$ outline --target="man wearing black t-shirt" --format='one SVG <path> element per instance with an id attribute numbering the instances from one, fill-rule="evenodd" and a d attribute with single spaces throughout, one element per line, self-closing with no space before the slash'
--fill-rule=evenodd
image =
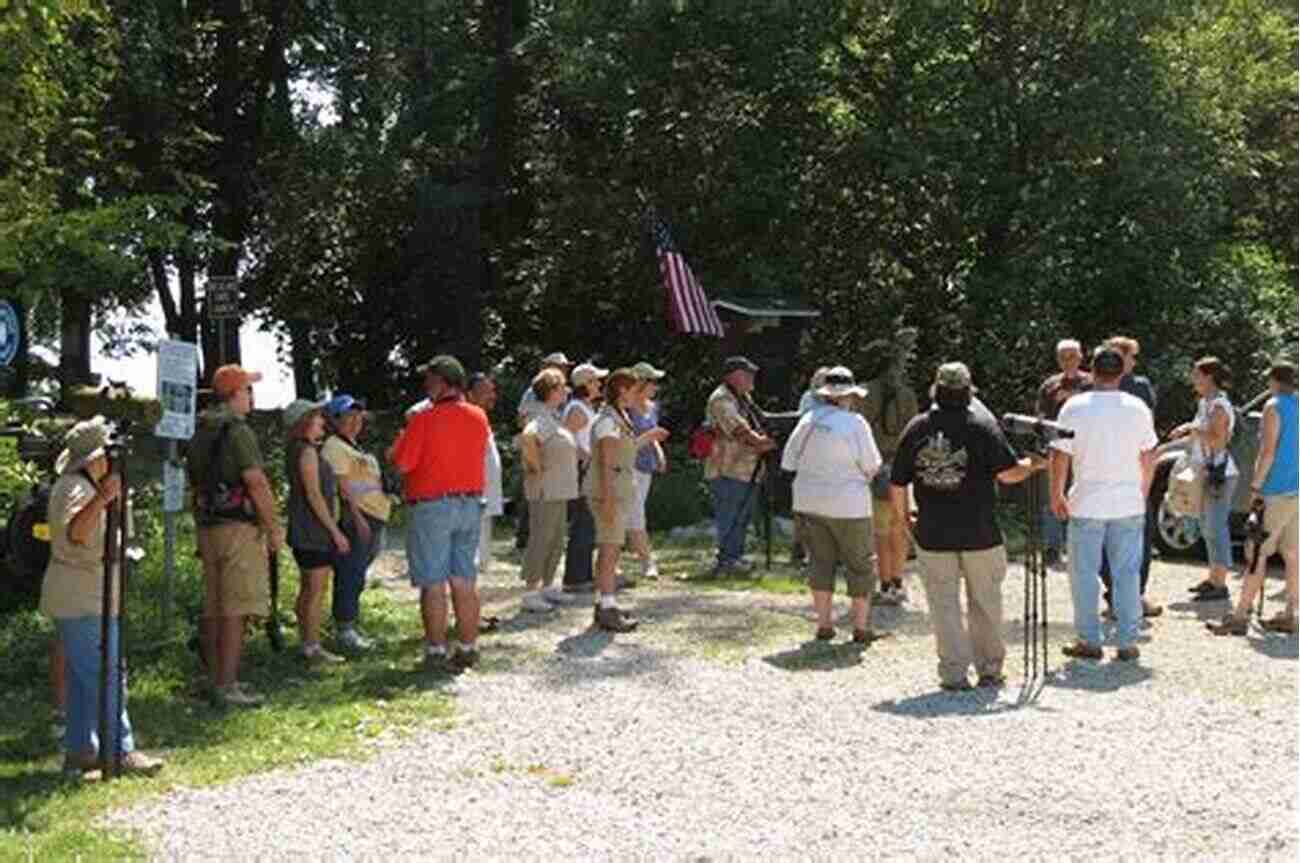
<path id="1" fill-rule="evenodd" d="M 1017 459 L 991 414 L 973 409 L 970 371 L 962 362 L 941 364 L 931 391 L 932 407 L 912 420 L 904 430 L 891 472 L 891 504 L 900 523 L 906 515 L 909 484 L 919 508 L 913 532 L 935 634 L 941 688 L 951 691 L 969 689 L 968 668 L 974 663 L 980 686 L 997 687 L 1004 683 L 1001 585 L 1006 573 L 1006 557 L 1002 534 L 995 520 L 996 494 L 994 480 L 1007 484 L 1019 482 L 1044 467 L 1041 459 Z M 963 580 L 967 594 L 969 632 L 962 619 L 960 596 Z"/>

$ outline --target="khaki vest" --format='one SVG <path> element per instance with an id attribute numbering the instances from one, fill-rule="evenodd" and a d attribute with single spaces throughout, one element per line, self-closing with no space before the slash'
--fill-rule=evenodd
<path id="1" fill-rule="evenodd" d="M 634 475 L 634 467 L 636 454 L 635 435 L 630 424 L 622 412 L 606 405 L 593 421 L 591 442 L 592 446 L 592 459 L 583 481 L 583 494 L 588 498 L 599 499 L 601 491 L 601 476 L 605 468 L 605 456 L 602 441 L 596 434 L 596 425 L 612 420 L 619 432 L 615 453 L 608 467 L 614 472 L 612 485 L 616 499 L 622 502 L 632 502 L 636 496 L 636 483 Z"/>
<path id="2" fill-rule="evenodd" d="M 526 474 L 525 489 L 527 499 L 531 501 L 567 501 L 579 497 L 578 478 L 578 451 L 574 435 L 551 416 L 531 419 L 523 432 L 538 439 L 542 469 L 541 474 Z"/>

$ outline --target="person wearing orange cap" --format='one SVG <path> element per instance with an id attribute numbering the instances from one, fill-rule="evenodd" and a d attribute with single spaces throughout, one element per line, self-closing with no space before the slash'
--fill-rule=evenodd
<path id="1" fill-rule="evenodd" d="M 246 690 L 237 678 L 247 617 L 267 615 L 269 603 L 269 554 L 277 554 L 285 539 L 256 438 L 245 419 L 253 407 L 253 385 L 263 376 L 233 364 L 219 367 L 212 376 L 212 390 L 219 403 L 201 414 L 188 452 L 187 471 L 193 498 L 198 554 L 202 563 L 205 597 L 200 627 L 200 641 L 216 702 L 236 706 L 257 706 L 263 698 Z"/>

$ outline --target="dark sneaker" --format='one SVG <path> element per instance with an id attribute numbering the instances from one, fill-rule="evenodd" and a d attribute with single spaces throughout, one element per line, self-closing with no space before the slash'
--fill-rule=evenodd
<path id="1" fill-rule="evenodd" d="M 124 755 L 119 756 L 117 760 L 117 770 L 120 775 L 149 776 L 157 774 L 163 767 L 164 763 L 161 759 L 155 758 L 138 751 L 133 751 Z"/>
<path id="2" fill-rule="evenodd" d="M 1189 592 L 1196 594 L 1202 593 L 1208 590 L 1214 590 L 1218 587 L 1208 578 L 1187 589 L 1189 590 Z"/>
<path id="3" fill-rule="evenodd" d="M 567 584 L 563 586 L 563 592 L 570 594 L 591 594 L 594 590 L 594 582 L 589 581 L 576 584 Z"/>
<path id="4" fill-rule="evenodd" d="M 615 633 L 625 633 L 634 631 L 640 623 L 636 619 L 626 614 L 620 609 L 616 608 L 597 608 L 594 617 L 595 624 L 602 630 Z"/>
<path id="5" fill-rule="evenodd" d="M 1163 606 L 1153 603 L 1142 597 L 1142 616 L 1145 618 L 1153 618 L 1161 616 L 1164 610 Z"/>
<path id="6" fill-rule="evenodd" d="M 468 670 L 476 666 L 479 660 L 479 653 L 477 649 L 467 651 L 461 650 L 456 652 L 449 661 L 449 666 L 453 673 L 460 673 Z"/>
<path id="7" fill-rule="evenodd" d="M 977 685 L 982 688 L 993 688 L 995 689 L 1003 687 L 1006 683 L 1006 676 L 1000 673 L 995 674 L 983 674 L 979 676 Z"/>
<path id="8" fill-rule="evenodd" d="M 939 684 L 941 689 L 948 692 L 959 692 L 969 691 L 974 688 L 967 679 L 962 679 L 957 681 L 943 681 Z"/>
<path id="9" fill-rule="evenodd" d="M 1043 561 L 1046 566 L 1056 566 L 1060 564 L 1061 560 L 1061 555 L 1059 549 L 1049 547 L 1043 550 Z"/>
<path id="10" fill-rule="evenodd" d="M 1245 618 L 1238 618 L 1232 614 L 1226 614 L 1217 622 L 1207 621 L 1205 625 L 1208 631 L 1217 636 L 1247 636 L 1249 629 L 1249 621 Z"/>
<path id="11" fill-rule="evenodd" d="M 1204 590 L 1197 592 L 1191 599 L 1195 602 L 1222 601 L 1230 599 L 1229 589 L 1225 586 L 1212 586 Z"/>
<path id="12" fill-rule="evenodd" d="M 1138 660 L 1140 656 L 1140 651 L 1138 647 L 1133 646 L 1131 647 L 1120 648 L 1116 651 L 1115 658 L 1117 661 L 1130 662 L 1134 662 Z"/>
<path id="13" fill-rule="evenodd" d="M 62 770 L 63 776 L 67 779 L 74 781 L 90 782 L 97 781 L 103 777 L 96 757 L 93 751 L 81 754 L 75 754 L 69 753 L 65 754 Z"/>
<path id="14" fill-rule="evenodd" d="M 880 637 L 870 629 L 854 629 L 852 636 L 852 643 L 864 645 L 869 645 Z"/>
<path id="15" fill-rule="evenodd" d="M 426 651 L 422 659 L 420 670 L 429 674 L 452 675 L 458 673 L 445 653 L 430 653 Z"/>
<path id="16" fill-rule="evenodd" d="M 1070 658 L 1097 660 L 1102 659 L 1104 654 L 1100 646 L 1092 645 L 1082 641 L 1077 641 L 1062 647 L 1062 653 Z"/>
<path id="17" fill-rule="evenodd" d="M 1284 613 L 1280 613 L 1271 618 L 1260 620 L 1260 626 L 1266 631 L 1283 633 L 1288 634 L 1296 634 L 1298 621 L 1296 617 Z"/>
<path id="18" fill-rule="evenodd" d="M 833 627 L 823 627 L 817 629 L 814 636 L 816 641 L 832 641 L 837 633 Z"/>

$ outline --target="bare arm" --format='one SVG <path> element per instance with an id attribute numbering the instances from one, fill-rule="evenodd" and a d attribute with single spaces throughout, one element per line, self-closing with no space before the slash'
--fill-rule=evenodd
<path id="1" fill-rule="evenodd" d="M 1140 452 L 1140 463 L 1142 490 L 1144 500 L 1149 493 L 1154 475 L 1154 469 L 1157 457 L 1157 449 L 1151 449 Z"/>
<path id="2" fill-rule="evenodd" d="M 531 473 L 541 473 L 543 468 L 539 442 L 535 434 L 526 433 L 520 436 L 520 451 L 523 458 L 526 472 Z"/>
<path id="3" fill-rule="evenodd" d="M 1050 455 L 1050 472 L 1052 493 L 1051 498 L 1051 506 L 1054 513 L 1060 518 L 1064 519 L 1069 517 L 1069 511 L 1065 493 L 1065 487 L 1071 459 L 1070 455 L 1055 448 Z"/>
<path id="4" fill-rule="evenodd" d="M 1280 433 L 1280 420 L 1274 403 L 1270 400 L 1266 405 L 1262 417 L 1260 449 L 1256 457 L 1250 489 L 1257 494 L 1267 478 L 1275 460 Z"/>
<path id="5" fill-rule="evenodd" d="M 278 517 L 268 478 L 262 468 L 258 466 L 245 469 L 241 474 L 241 479 L 253 502 L 259 522 L 267 534 L 270 550 L 277 552 L 283 543 L 283 533 Z"/>
<path id="6" fill-rule="evenodd" d="M 94 495 L 73 517 L 68 526 L 67 534 L 69 541 L 76 545 L 85 545 L 93 534 L 100 515 L 119 495 L 121 486 L 120 477 L 116 474 L 111 474 L 104 477 Z"/>
<path id="7" fill-rule="evenodd" d="M 1046 462 L 1035 456 L 1031 456 L 1020 459 L 1017 464 L 996 474 L 996 479 L 1001 483 L 1007 485 L 1018 483 L 1047 466 Z"/>
<path id="8" fill-rule="evenodd" d="M 1222 450 L 1226 447 L 1230 436 L 1229 431 L 1230 427 L 1228 413 L 1223 407 L 1219 406 L 1212 411 L 1208 430 L 1203 433 L 1199 433 L 1203 446 L 1214 451 Z"/>

